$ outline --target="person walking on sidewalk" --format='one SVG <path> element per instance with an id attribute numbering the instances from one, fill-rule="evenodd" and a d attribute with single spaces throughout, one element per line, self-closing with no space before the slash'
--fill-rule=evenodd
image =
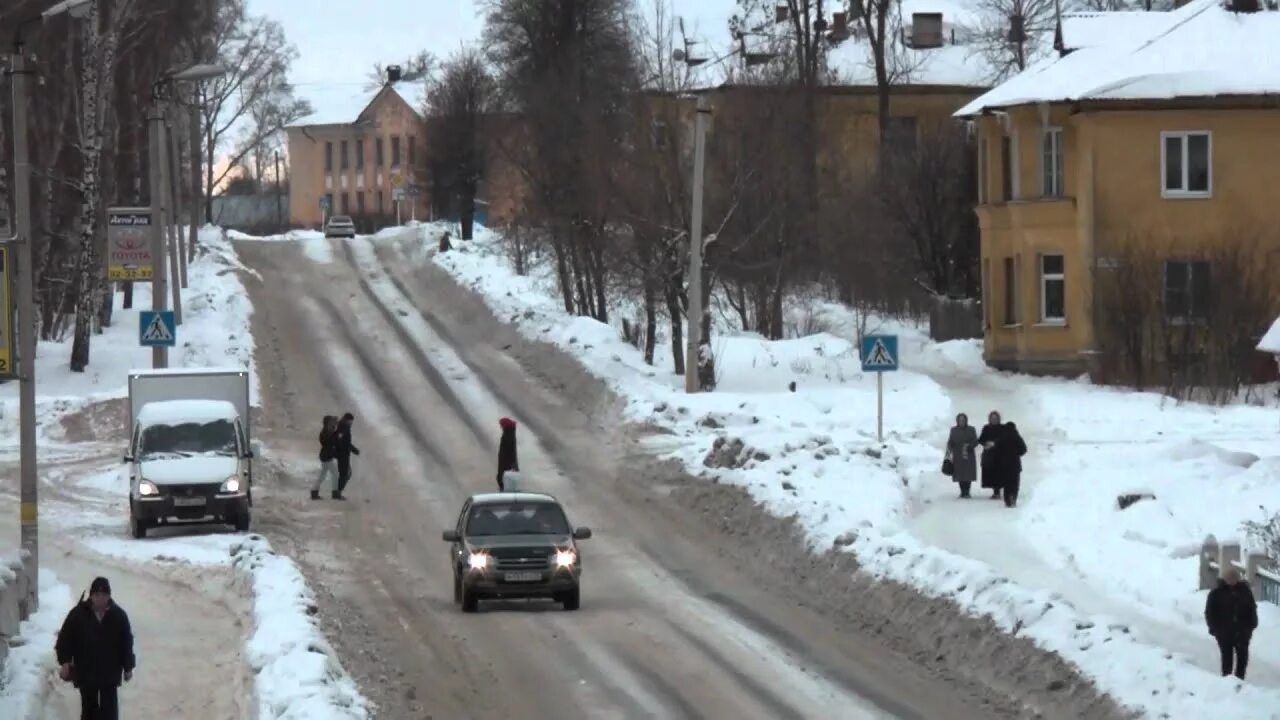
<path id="1" fill-rule="evenodd" d="M 349 412 L 343 415 L 338 423 L 334 436 L 334 452 L 338 470 L 338 485 L 332 493 L 332 499 L 345 500 L 343 493 L 352 475 L 351 456 L 360 454 L 359 449 L 353 444 L 352 437 L 353 414 Z"/>
<path id="2" fill-rule="evenodd" d="M 981 460 L 981 487 L 992 490 L 991 499 L 999 499 L 1001 495 L 1001 488 L 999 472 L 995 465 L 996 454 L 995 445 L 1002 430 L 1001 415 L 993 410 L 988 417 L 988 422 L 983 428 L 978 438 L 979 443 L 983 449 Z"/>
<path id="3" fill-rule="evenodd" d="M 81 695 L 81 720 L 119 720 L 118 687 L 131 680 L 136 666 L 133 635 L 129 619 L 125 611 L 112 600 L 109 581 L 104 577 L 97 577 L 91 583 L 87 601 L 83 598 L 69 612 L 58 634 L 55 649 L 61 679 L 74 683 Z"/>
<path id="4" fill-rule="evenodd" d="M 1257 605 L 1248 583 L 1242 579 L 1239 570 L 1233 566 L 1224 571 L 1217 587 L 1209 592 L 1206 600 L 1205 617 L 1209 632 L 1215 639 L 1220 651 L 1222 677 L 1233 674 L 1240 679 L 1245 679 L 1251 636 L 1258 626 Z"/>
<path id="5" fill-rule="evenodd" d="M 956 416 L 956 425 L 951 428 L 947 445 L 946 456 L 951 464 L 951 476 L 953 481 L 959 484 L 961 498 L 970 498 L 970 486 L 976 480 L 977 468 L 975 450 L 978 444 L 978 436 L 976 430 L 970 425 L 966 414 L 962 413 Z"/>
<path id="6" fill-rule="evenodd" d="M 339 475 L 336 460 L 336 438 L 338 426 L 338 417 L 331 415 L 327 415 L 323 417 L 322 428 L 319 435 L 320 448 L 319 453 L 320 469 L 311 489 L 310 496 L 311 500 L 319 500 L 321 488 L 326 479 L 331 477 L 334 483 L 333 487 L 336 491 Z"/>
<path id="7" fill-rule="evenodd" d="M 1012 508 L 1016 507 L 1019 495 L 1022 469 L 1022 457 L 1027 453 L 1027 447 L 1015 424 L 1008 421 L 1001 429 L 996 442 L 996 455 L 995 460 L 1006 507 Z"/>
<path id="8" fill-rule="evenodd" d="M 508 417 L 502 417 L 499 422 L 502 432 L 499 444 L 497 482 L 500 492 L 505 491 L 504 475 L 508 472 L 519 472 L 519 467 L 517 453 L 516 430 L 516 422 Z"/>

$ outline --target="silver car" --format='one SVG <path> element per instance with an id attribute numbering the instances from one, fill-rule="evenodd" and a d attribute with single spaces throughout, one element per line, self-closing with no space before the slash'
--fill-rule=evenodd
<path id="1" fill-rule="evenodd" d="M 334 215 L 329 220 L 325 228 L 325 237 L 341 237 L 354 238 L 356 234 L 354 223 L 351 217 L 342 215 Z"/>
<path id="2" fill-rule="evenodd" d="M 565 610 L 579 610 L 582 560 L 575 541 L 589 539 L 593 533 L 587 528 L 571 526 L 559 502 L 552 496 L 540 493 L 502 492 L 473 495 L 464 504 L 454 529 L 443 532 L 443 540 L 451 544 L 450 555 L 453 568 L 454 598 L 464 612 L 476 612 L 480 599 L 549 599 L 562 604 Z"/>

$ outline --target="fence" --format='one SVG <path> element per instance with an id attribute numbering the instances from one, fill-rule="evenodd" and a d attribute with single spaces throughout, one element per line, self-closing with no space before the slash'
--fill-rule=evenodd
<path id="1" fill-rule="evenodd" d="M 212 198 L 212 215 L 214 224 L 223 227 L 251 233 L 256 231 L 273 230 L 280 233 L 288 225 L 290 208 L 288 196 L 264 195 L 222 195 Z"/>
<path id="2" fill-rule="evenodd" d="M 984 333 L 982 309 L 979 300 L 975 299 L 934 296 L 929 309 L 931 339 L 940 342 L 961 339 L 982 338 Z"/>
<path id="3" fill-rule="evenodd" d="M 1211 534 L 1203 543 L 1200 556 L 1199 577 L 1199 586 L 1201 590 L 1210 589 L 1216 585 L 1224 567 L 1234 567 L 1241 572 L 1246 580 L 1254 590 L 1258 600 L 1280 605 L 1280 571 L 1272 560 L 1265 555 L 1258 553 L 1251 553 L 1241 561 L 1241 545 L 1237 543 L 1220 543 Z"/>

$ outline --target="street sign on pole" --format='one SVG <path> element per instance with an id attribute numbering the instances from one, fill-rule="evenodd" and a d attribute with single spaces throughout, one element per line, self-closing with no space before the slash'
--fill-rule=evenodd
<path id="1" fill-rule="evenodd" d="M 143 311 L 139 313 L 140 320 L 139 331 L 140 345 L 146 347 L 172 347 L 176 345 L 176 319 L 173 311 Z"/>
<path id="2" fill-rule="evenodd" d="M 330 210 L 330 202 L 328 196 L 321 196 L 319 199 L 319 206 L 321 210 L 326 211 Z"/>
<path id="3" fill-rule="evenodd" d="M 11 379 L 18 377 L 15 365 L 15 338 L 13 332 L 14 309 L 12 288 L 14 276 L 12 262 L 11 245 L 0 245 L 0 378 Z"/>
<path id="4" fill-rule="evenodd" d="M 151 238 L 152 215 L 150 208 L 128 207 L 112 207 L 107 209 L 108 221 L 107 239 L 108 246 L 107 279 L 113 281 L 149 282 L 153 279 L 154 263 Z"/>
<path id="5" fill-rule="evenodd" d="M 860 350 L 861 364 L 863 372 L 875 372 L 877 379 L 877 442 L 883 442 L 883 372 L 897 371 L 899 367 L 899 352 L 898 337 L 894 335 L 866 335 L 862 338 Z"/>

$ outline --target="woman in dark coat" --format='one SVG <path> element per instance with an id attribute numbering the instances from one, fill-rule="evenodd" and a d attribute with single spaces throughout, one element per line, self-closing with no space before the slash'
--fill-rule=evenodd
<path id="1" fill-rule="evenodd" d="M 960 413 L 956 419 L 956 425 L 951 428 L 947 446 L 947 457 L 952 462 L 952 481 L 959 483 L 961 498 L 970 498 L 970 486 L 976 478 L 977 471 L 974 451 L 979 442 L 977 432 L 968 422 L 967 415 Z"/>
<path id="2" fill-rule="evenodd" d="M 989 414 L 988 422 L 983 428 L 978 438 L 978 442 L 983 448 L 981 460 L 981 487 L 993 490 L 992 499 L 998 499 L 1001 495 L 1001 485 L 999 473 L 994 466 L 998 451 L 995 446 L 1003 430 L 999 413 L 993 411 Z"/>
<path id="3" fill-rule="evenodd" d="M 998 444 L 998 451 L 996 459 L 1005 505 L 1010 508 L 1016 507 L 1020 489 L 1020 478 L 1022 470 L 1022 464 L 1021 457 L 1027 453 L 1027 447 L 1016 426 L 1013 422 L 1008 422 L 1003 426 Z"/>
<path id="4" fill-rule="evenodd" d="M 498 461 L 497 483 L 500 491 L 504 491 L 504 474 L 509 471 L 519 472 L 516 438 L 516 422 L 508 417 L 502 417 L 499 422 L 502 432 L 499 446 Z"/>

